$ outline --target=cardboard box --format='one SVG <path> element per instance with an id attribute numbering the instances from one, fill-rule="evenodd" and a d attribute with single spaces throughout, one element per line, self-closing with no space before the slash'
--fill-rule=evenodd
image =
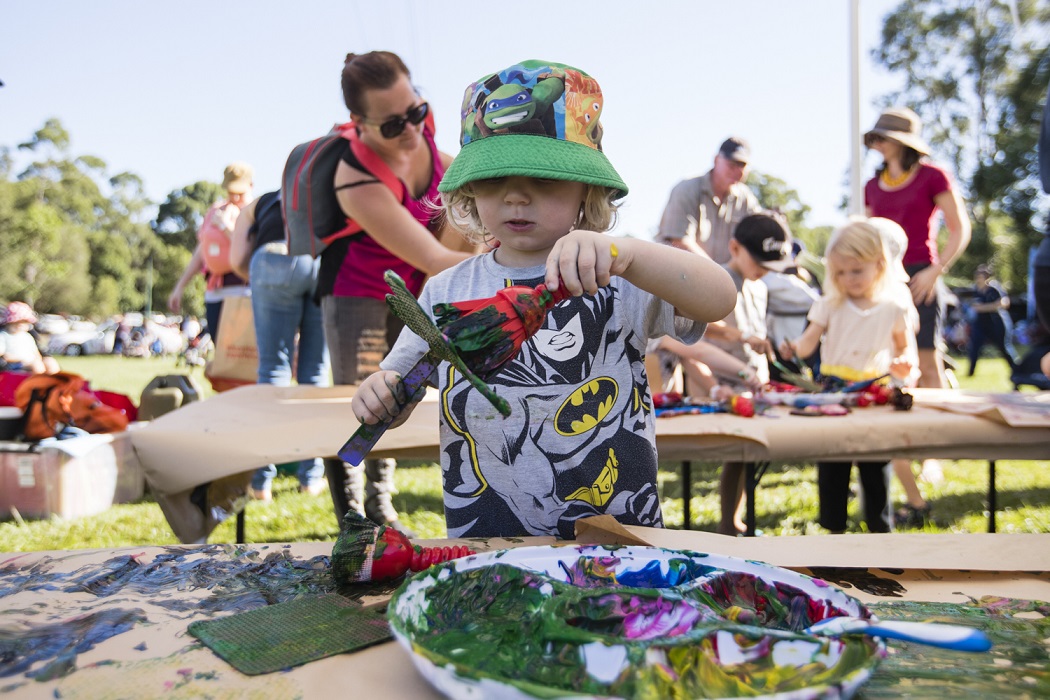
<path id="1" fill-rule="evenodd" d="M 92 435 L 35 445 L 13 442 L 0 442 L 0 518 L 11 518 L 15 509 L 22 518 L 48 518 L 54 515 L 63 518 L 73 518 L 101 513 L 115 503 L 125 503 L 141 498 L 144 492 L 144 478 L 127 431 L 115 434 Z"/>

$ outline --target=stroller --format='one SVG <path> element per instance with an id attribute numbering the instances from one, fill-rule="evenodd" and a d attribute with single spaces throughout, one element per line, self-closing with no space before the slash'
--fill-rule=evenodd
<path id="1" fill-rule="evenodd" d="M 208 354 L 213 350 L 213 344 L 210 334 L 203 332 L 189 340 L 186 346 L 180 355 L 176 364 L 184 364 L 188 367 L 204 367 L 206 363 Z"/>

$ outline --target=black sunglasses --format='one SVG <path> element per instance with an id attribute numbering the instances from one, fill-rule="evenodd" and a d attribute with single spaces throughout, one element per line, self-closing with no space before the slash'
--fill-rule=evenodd
<path id="1" fill-rule="evenodd" d="M 422 123 L 427 116 L 429 111 L 429 105 L 426 101 L 406 111 L 405 116 L 394 116 L 382 122 L 378 122 L 366 119 L 361 120 L 365 123 L 378 126 L 380 132 L 383 137 L 387 139 L 392 139 L 401 135 L 408 123 L 415 125 Z"/>

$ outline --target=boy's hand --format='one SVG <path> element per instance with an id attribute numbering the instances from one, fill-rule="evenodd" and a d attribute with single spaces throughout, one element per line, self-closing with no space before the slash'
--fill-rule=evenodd
<path id="1" fill-rule="evenodd" d="M 351 405 L 355 416 L 362 423 L 372 425 L 382 422 L 391 421 L 391 427 L 396 427 L 406 420 L 415 404 L 409 404 L 400 375 L 396 372 L 381 370 L 367 377 L 359 386 L 352 399 Z"/>
<path id="2" fill-rule="evenodd" d="M 774 358 L 772 342 L 767 339 L 754 336 L 748 336 L 742 339 L 742 343 L 751 347 L 754 352 L 764 355 L 768 358 Z"/>
<path id="3" fill-rule="evenodd" d="M 572 231 L 556 242 L 547 259 L 545 281 L 546 286 L 552 290 L 562 286 L 575 296 L 597 293 L 598 289 L 608 285 L 613 275 L 620 275 L 629 267 L 631 254 L 630 239 L 613 238 L 601 233 L 582 229 Z"/>
<path id="4" fill-rule="evenodd" d="M 779 352 L 782 357 L 787 360 L 791 360 L 794 358 L 795 354 L 794 348 L 790 340 L 784 340 L 779 347 Z"/>

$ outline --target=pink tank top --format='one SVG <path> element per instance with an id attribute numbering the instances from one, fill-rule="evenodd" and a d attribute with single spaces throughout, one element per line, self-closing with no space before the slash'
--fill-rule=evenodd
<path id="1" fill-rule="evenodd" d="M 919 171 L 911 182 L 900 190 L 888 192 L 879 187 L 877 178 L 873 178 L 866 183 L 865 190 L 866 205 L 871 209 L 872 216 L 887 218 L 897 222 L 904 230 L 908 239 L 908 246 L 903 258 L 903 265 L 908 266 L 923 263 L 938 263 L 937 240 L 937 230 L 935 224 L 935 215 L 938 209 L 934 199 L 940 193 L 951 189 L 951 182 L 945 170 L 930 163 L 922 162 Z"/>
<path id="2" fill-rule="evenodd" d="M 388 251 L 365 232 L 352 240 L 335 279 L 332 294 L 339 297 L 368 297 L 382 300 L 390 290 L 383 278 L 384 272 L 389 269 L 394 270 L 405 282 L 408 289 L 414 296 L 419 296 L 426 274 Z M 421 197 L 413 199 L 407 185 L 405 206 L 411 215 L 436 236 L 439 227 L 436 219 L 439 213 L 433 211 L 427 203 L 439 200 L 438 186 L 444 173 L 444 168 L 432 133 L 425 128 L 423 134 L 431 153 L 433 172 L 429 185 Z"/>

